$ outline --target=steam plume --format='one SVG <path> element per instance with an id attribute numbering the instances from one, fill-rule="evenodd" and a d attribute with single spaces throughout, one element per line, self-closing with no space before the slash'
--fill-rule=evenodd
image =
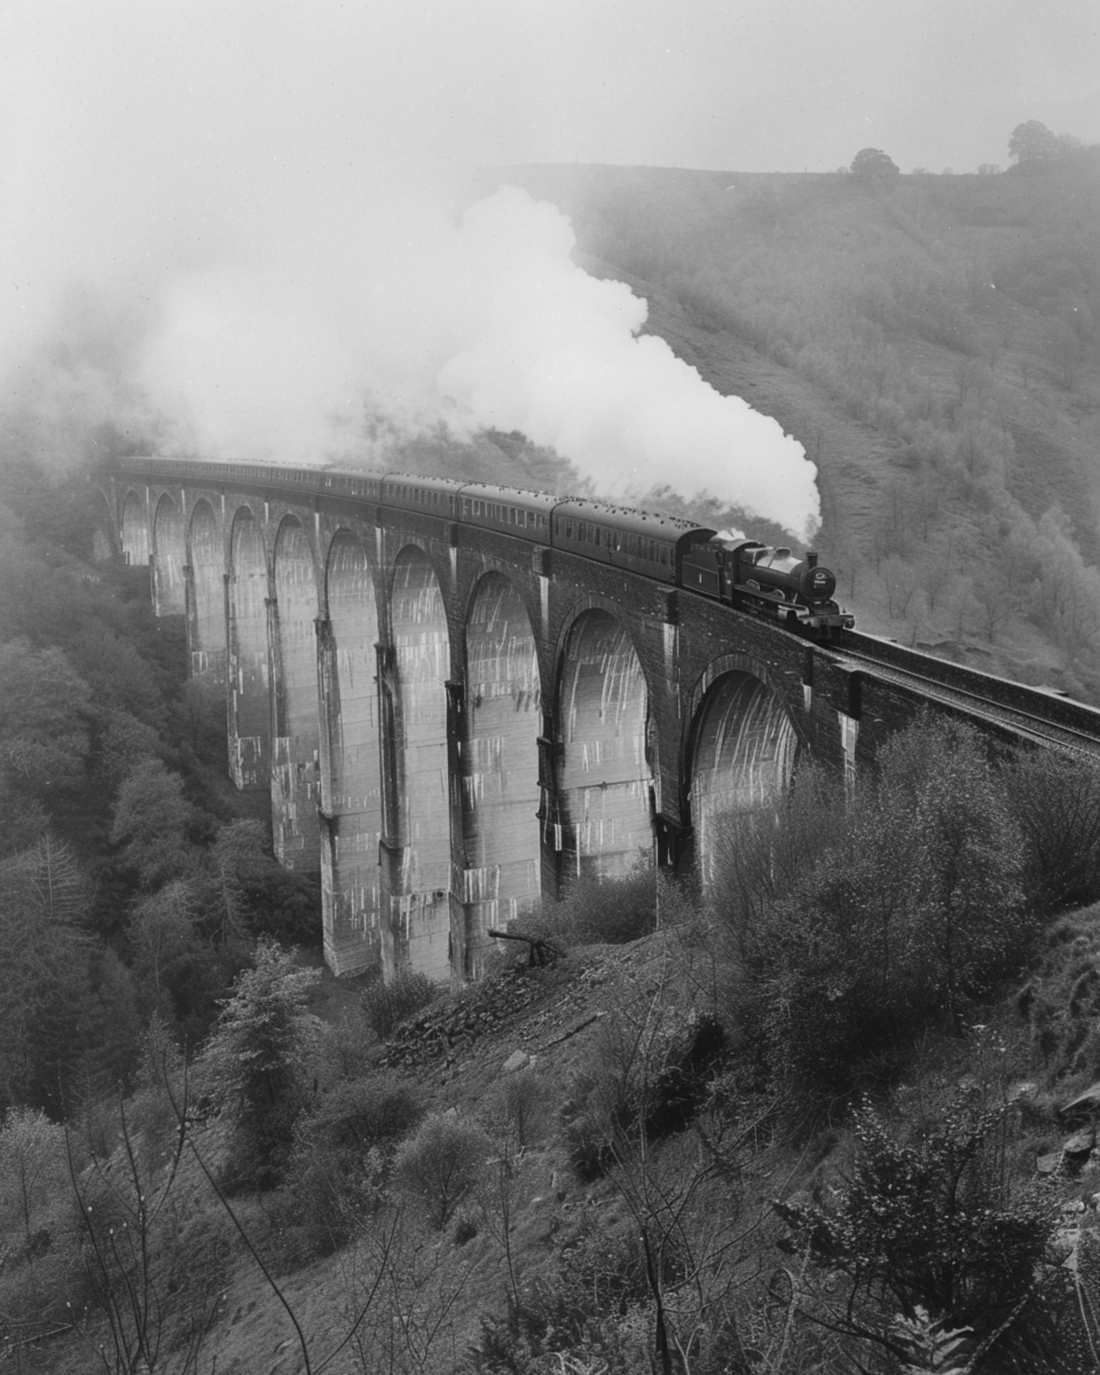
<path id="1" fill-rule="evenodd" d="M 520 148 L 500 145 L 502 127 L 522 141 L 524 62 L 500 63 L 502 48 L 527 41 L 518 11 L 472 0 L 467 20 L 443 8 L 389 7 L 344 7 L 321 0 L 305 25 L 294 6 L 260 6 L 256 0 L 168 0 L 162 5 L 103 0 L 90 30 L 79 0 L 8 0 L 0 17 L 0 90 L 6 91 L 8 140 L 0 151 L 10 213 L 0 234 L 6 337 L 0 348 L 3 411 L 50 452 L 79 449 L 79 426 L 113 426 L 171 449 L 296 461 L 367 452 L 363 411 L 384 412 L 396 433 L 445 426 L 460 436 L 486 426 L 519 430 L 570 459 L 603 491 L 628 497 L 664 481 L 690 497 L 701 489 L 802 531 L 817 518 L 814 469 L 780 428 L 735 398 L 721 398 L 658 339 L 640 335 L 647 307 L 623 285 L 591 278 L 571 261 L 572 229 L 559 210 L 504 187 L 455 222 L 452 209 L 469 147 L 490 162 L 523 161 Z"/>

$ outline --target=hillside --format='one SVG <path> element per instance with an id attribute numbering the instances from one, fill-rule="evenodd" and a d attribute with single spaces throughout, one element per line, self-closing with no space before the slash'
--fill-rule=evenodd
<path id="1" fill-rule="evenodd" d="M 750 175 L 666 169 L 558 166 L 493 169 L 470 192 L 474 196 L 504 181 L 553 202 L 571 217 L 578 240 L 575 256 L 589 271 L 623 280 L 650 303 L 648 326 L 720 391 L 739 394 L 798 439 L 818 468 L 823 520 L 817 543 L 866 629 L 929 645 L 1031 682 L 1049 682 L 1093 701 L 1100 700 L 1100 464 L 1100 159 L 1088 150 L 1065 162 L 989 176 L 902 176 L 887 187 L 867 187 L 850 175 Z"/>
<path id="2" fill-rule="evenodd" d="M 482 983 L 445 992 L 408 973 L 390 983 L 332 979 L 311 956 L 258 940 L 205 1040 L 186 1063 L 167 1020 L 151 1019 L 127 1096 L 100 1094 L 62 1124 L 17 1108 L 0 1124 L 0 1336 L 25 1375 L 80 1375 L 99 1350 L 98 1369 L 184 1375 L 553 1375 L 851 1375 L 943 1374 L 951 1350 L 965 1350 L 967 1375 L 1089 1375 L 1100 1347 L 1100 778 L 1094 768 L 1042 753 L 991 761 L 978 738 L 959 723 L 927 721 L 897 733 L 857 792 L 807 769 L 764 824 L 744 819 L 723 858 L 723 884 L 711 902 L 644 871 L 616 883 L 583 883 L 527 931 L 540 958 L 504 956 Z"/>
<path id="3" fill-rule="evenodd" d="M 439 998 L 381 1047 L 362 1040 L 361 985 L 324 976 L 310 1000 L 344 1054 L 344 1072 L 415 1097 L 421 1111 L 482 1129 L 491 1148 L 478 1191 L 465 1196 L 440 1233 L 410 1203 L 404 1214 L 371 1201 L 361 1176 L 347 1171 L 363 1150 L 317 1156 L 314 1171 L 273 1192 L 217 1200 L 196 1159 L 185 1153 L 164 1200 L 168 1221 L 149 1227 L 156 1244 L 144 1314 L 165 1375 L 297 1375 L 301 1372 L 526 1375 L 658 1371 L 652 1298 L 640 1237 L 658 1254 L 670 1329 L 693 1346 L 667 1370 L 768 1375 L 903 1369 L 890 1356 L 856 1368 L 868 1348 L 805 1319 L 809 1311 L 827 1317 L 838 1272 L 819 1283 L 789 1221 L 851 1188 L 859 1141 L 843 1128 L 790 1132 L 769 1096 L 730 1068 L 695 1099 L 682 1091 L 715 1071 L 701 1035 L 715 994 L 728 997 L 730 972 L 720 939 L 691 921 L 622 946 L 583 945 L 547 969 L 504 968 L 478 989 Z M 1092 1359 L 1047 1358 L 1051 1326 L 1073 1320 L 1074 1293 L 1050 1281 L 1067 1252 L 1081 1264 L 1083 1299 L 1100 1294 L 1096 1238 L 1095 1095 L 1078 1118 L 1061 1111 L 1077 1094 L 1058 1080 L 1059 1056 L 1044 1056 L 1014 1007 L 988 1004 L 964 1037 L 929 1035 L 892 1099 L 879 1098 L 878 1121 L 900 1141 L 988 1120 L 998 1123 L 992 1146 L 979 1156 L 988 1204 L 1019 1228 L 1038 1215 L 1057 1248 L 1045 1253 L 1037 1306 L 1023 1326 L 1034 1351 L 978 1370 L 1084 1375 Z M 653 1093 L 674 1064 L 686 1067 L 676 1103 L 693 1105 L 660 1129 L 640 1157 L 624 1139 L 612 1148 L 619 1164 L 594 1164 L 612 1099 L 648 1080 Z M 119 1346 L 94 1310 L 68 1334 L 16 1348 L 24 1375 L 82 1375 L 98 1342 L 112 1371 Z M 155 1119 L 132 1103 L 138 1164 L 155 1205 L 162 1202 L 147 1152 Z M 192 1130 L 206 1167 L 221 1174 L 226 1161 L 225 1132 L 216 1119 Z M 937 1182 L 931 1174 L 901 1198 L 903 1227 L 916 1228 Z M 126 1157 L 118 1152 L 99 1177 L 118 1200 L 128 1191 Z M 126 1336 L 135 1328 L 125 1291 L 117 1309 Z M 1017 1202 L 1012 1209 L 995 1179 L 1008 1177 Z M 1096 952 L 1096 911 L 1074 931 L 1088 930 Z M 1046 1180 L 1045 1197 L 1028 1196 L 1029 1180 Z M 506 1324 L 510 1293 L 515 1295 L 518 1329 Z M 328 1229 L 350 1225 L 334 1252 Z"/>

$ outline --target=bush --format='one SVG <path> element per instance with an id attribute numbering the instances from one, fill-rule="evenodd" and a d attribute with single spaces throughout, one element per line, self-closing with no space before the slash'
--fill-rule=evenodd
<path id="1" fill-rule="evenodd" d="M 856 1115 L 857 1162 L 848 1187 L 834 1192 L 831 1204 L 775 1205 L 792 1234 L 791 1247 L 829 1275 L 818 1308 L 840 1318 L 844 1329 L 884 1345 L 899 1313 L 913 1314 L 922 1309 L 935 1320 L 970 1333 L 966 1356 L 975 1357 L 984 1339 L 998 1333 L 997 1369 L 1055 1369 L 1060 1364 L 1016 1365 L 1015 1358 L 1056 1337 L 1056 1325 L 1043 1300 L 1044 1279 L 1057 1285 L 1059 1261 L 1051 1248 L 1058 1223 L 1057 1200 L 1034 1189 L 1013 1193 L 1002 1172 L 996 1144 L 1005 1109 L 980 1113 L 958 1103 L 914 1140 L 906 1140 L 866 1104 Z"/>
<path id="2" fill-rule="evenodd" d="M 35 1334 L 38 1324 L 50 1325 L 66 1320 L 66 1302 L 80 1304 L 86 1280 L 78 1246 L 74 1240 L 79 1227 L 79 1214 L 69 1175 L 64 1127 L 29 1109 L 11 1109 L 0 1126 L 0 1311 L 5 1329 Z"/>
<path id="3" fill-rule="evenodd" d="M 398 1189 L 416 1200 L 423 1206 L 430 1222 L 438 1231 L 443 1231 L 461 1202 L 477 1187 L 493 1149 L 489 1138 L 480 1130 L 452 1116 L 433 1112 L 424 1120 L 416 1134 L 399 1148 L 394 1159 L 393 1178 Z"/>
<path id="4" fill-rule="evenodd" d="M 624 1160 L 640 1141 L 655 1141 L 687 1126 L 704 1102 L 710 1081 L 725 1045 L 725 1031 L 716 1019 L 706 1016 L 688 1023 L 672 1008 L 654 1008 L 649 998 L 623 1008 L 600 1024 L 589 1065 L 574 1078 L 570 1094 L 561 1108 L 562 1133 L 572 1166 L 582 1180 L 591 1181 L 603 1174 L 615 1160 Z"/>
<path id="5" fill-rule="evenodd" d="M 1012 811 L 1025 840 L 1024 880 L 1030 902 L 1042 912 L 1053 913 L 1100 899 L 1100 770 L 1093 761 L 1062 756 L 1049 748 L 1021 753 L 1014 767 L 1011 787 Z"/>
<path id="6" fill-rule="evenodd" d="M 327 1252 L 348 1241 L 364 1220 L 382 1202 L 396 1144 L 416 1126 L 424 1113 L 414 1091 L 388 1076 L 343 1082 L 324 1094 L 313 1114 L 300 1119 L 295 1134 L 295 1144 L 286 1182 L 294 1213 L 303 1227 L 305 1243 L 315 1252 Z"/>
<path id="7" fill-rule="evenodd" d="M 1067 1080 L 1090 1084 L 1100 1076 L 1100 904 L 1067 916 L 1055 923 L 1049 932 L 1046 953 L 1019 1000 L 1020 1010 L 1028 1018 L 1033 1038 L 1052 1081 Z"/>
<path id="8" fill-rule="evenodd" d="M 657 876 L 655 870 L 647 866 L 615 879 L 599 879 L 582 875 L 571 885 L 560 902 L 542 911 L 534 926 L 550 939 L 573 945 L 606 944 L 625 944 L 652 933 L 657 926 Z"/>
<path id="9" fill-rule="evenodd" d="M 796 787 L 773 827 L 763 820 L 738 866 L 737 906 L 727 910 L 739 950 L 743 988 L 734 1012 L 747 1045 L 760 1041 L 774 1078 L 822 1108 L 843 1106 L 855 1090 L 894 1075 L 917 1036 L 934 1020 L 957 1026 L 967 1004 L 1026 961 L 1035 927 L 1022 899 L 1020 834 L 1010 813 L 1005 783 L 988 762 L 977 734 L 961 724 L 924 719 L 892 739 L 879 753 L 877 777 L 864 780 L 852 801 L 821 817 L 822 793 L 818 785 Z M 789 841 L 804 838 L 801 866 Z"/>
<path id="10" fill-rule="evenodd" d="M 499 1115 L 506 1124 L 509 1135 L 521 1151 L 527 1146 L 533 1129 L 541 1117 L 545 1107 L 546 1086 L 542 1078 L 530 1067 L 507 1076 L 500 1085 L 496 1096 L 499 1107 Z"/>
<path id="11" fill-rule="evenodd" d="M 425 974 L 402 970 L 389 983 L 377 982 L 371 985 L 363 996 L 363 1006 L 370 1026 L 380 1041 L 388 1040 L 398 1025 L 431 1002 L 437 996 L 438 988 Z"/>
<path id="12" fill-rule="evenodd" d="M 602 1219 L 600 1223 L 585 1221 L 556 1252 L 553 1270 L 525 1286 L 521 1300 L 504 1316 L 482 1319 L 480 1339 L 470 1353 L 471 1368 L 481 1375 L 537 1375 L 544 1371 L 601 1371 L 609 1375 L 634 1375 L 638 1371 L 652 1369 L 655 1316 L 643 1244 L 636 1228 Z M 678 1256 L 664 1256 L 660 1277 L 665 1292 L 684 1276 Z M 725 1369 L 729 1367 L 696 1364 L 693 1358 L 691 1370 Z"/>

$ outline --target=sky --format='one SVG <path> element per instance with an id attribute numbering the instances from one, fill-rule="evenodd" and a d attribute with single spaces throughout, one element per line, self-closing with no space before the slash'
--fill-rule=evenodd
<path id="1" fill-rule="evenodd" d="M 864 146 L 882 147 L 904 171 L 1006 164 L 1009 132 L 1025 119 L 1100 142 L 1100 0 L 797 0 L 24 0 L 0 0 L 0 384 L 7 402 L 36 408 L 51 444 L 78 446 L 82 415 L 156 433 L 162 445 L 230 456 L 317 457 L 351 432 L 365 404 L 407 430 L 443 420 L 459 433 L 486 424 L 527 429 L 624 493 L 657 480 L 716 490 L 799 528 L 815 519 L 813 471 L 794 442 L 733 398 L 719 398 L 655 340 L 639 337 L 646 305 L 616 284 L 594 282 L 571 263 L 572 230 L 558 210 L 505 190 L 457 220 L 456 193 L 471 166 L 553 161 L 679 166 L 744 171 L 834 171 Z M 754 468 L 729 454 L 765 453 Z"/>

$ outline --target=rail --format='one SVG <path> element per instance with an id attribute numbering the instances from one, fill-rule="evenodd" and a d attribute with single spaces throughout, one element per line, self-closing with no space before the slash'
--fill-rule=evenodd
<path id="1" fill-rule="evenodd" d="M 838 645 L 819 651 L 833 660 L 915 692 L 924 697 L 997 726 L 1008 733 L 1075 752 L 1100 756 L 1100 710 L 1047 689 L 1032 687 L 900 645 L 895 642 L 856 631 L 846 631 Z"/>

